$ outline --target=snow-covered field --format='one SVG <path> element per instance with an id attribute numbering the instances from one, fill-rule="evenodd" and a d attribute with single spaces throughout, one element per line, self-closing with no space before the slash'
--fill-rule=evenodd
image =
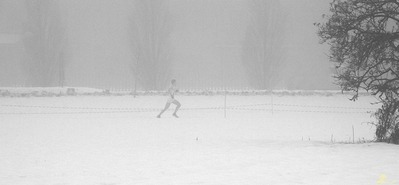
<path id="1" fill-rule="evenodd" d="M 358 185 L 385 183 L 399 183 L 399 146 L 383 143 L 363 142 L 374 139 L 374 127 L 366 122 L 375 121 L 367 111 L 374 111 L 379 105 L 370 105 L 376 100 L 371 96 L 364 96 L 355 102 L 349 101 L 350 95 L 335 95 L 331 96 L 314 95 L 310 96 L 227 96 L 225 115 L 225 97 L 221 95 L 209 96 L 178 96 L 177 99 L 183 104 L 178 119 L 171 116 L 174 106 L 159 119 L 155 118 L 166 101 L 166 96 L 81 96 L 0 98 L 0 184 L 55 184 L 59 185 L 80 184 L 108 185 L 153 184 L 344 184 Z"/>

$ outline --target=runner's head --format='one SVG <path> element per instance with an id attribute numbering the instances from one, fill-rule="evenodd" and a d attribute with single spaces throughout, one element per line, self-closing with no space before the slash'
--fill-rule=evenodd
<path id="1" fill-rule="evenodd" d="M 176 81 L 177 80 L 173 79 L 171 81 L 172 85 L 175 85 Z"/>

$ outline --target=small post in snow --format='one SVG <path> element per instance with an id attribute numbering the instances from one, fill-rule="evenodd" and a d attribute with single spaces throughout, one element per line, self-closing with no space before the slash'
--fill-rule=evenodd
<path id="1" fill-rule="evenodd" d="M 227 91 L 225 86 L 225 95 L 224 108 L 224 116 L 226 119 L 226 113 L 227 111 L 226 112 L 227 106 L 226 107 L 227 102 L 226 104 L 227 100 Z"/>
<path id="2" fill-rule="evenodd" d="M 353 137 L 353 143 L 355 143 L 355 136 L 354 138 L 355 134 L 354 127 L 352 124 Z"/>
<path id="3" fill-rule="evenodd" d="M 134 98 L 136 98 L 137 88 L 137 77 L 135 78 L 134 91 Z"/>
<path id="4" fill-rule="evenodd" d="M 272 116 L 274 114 L 274 110 L 273 99 L 273 91 L 271 88 L 271 104 Z"/>
<path id="5" fill-rule="evenodd" d="M 270 77 L 269 83 L 270 89 L 270 91 L 271 95 L 270 93 L 271 99 L 271 106 L 272 116 L 274 114 L 274 110 L 273 99 L 273 89 L 272 84 L 272 80 Z"/>

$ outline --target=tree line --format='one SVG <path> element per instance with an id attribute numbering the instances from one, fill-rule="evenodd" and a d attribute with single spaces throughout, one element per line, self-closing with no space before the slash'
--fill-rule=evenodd
<path id="1" fill-rule="evenodd" d="M 49 0 L 25 0 L 25 5 L 28 19 L 23 25 L 24 63 L 23 68 L 27 75 L 26 86 L 65 86 L 66 77 L 65 72 L 69 58 L 73 54 L 69 52 L 67 34 L 67 26 L 65 18 L 60 12 L 59 1 Z M 129 17 L 129 40 L 133 57 L 129 66 L 135 78 L 135 85 L 148 90 L 156 90 L 163 89 L 169 80 L 171 73 L 173 50 L 171 46 L 171 37 L 174 27 L 174 21 L 165 0 L 135 0 L 130 2 L 131 10 Z M 284 35 L 284 15 L 277 0 L 268 1 L 258 0 L 247 0 L 250 14 L 250 21 L 247 27 L 246 35 L 242 42 L 242 64 L 247 72 L 247 76 L 253 87 L 260 89 L 271 89 L 279 83 L 279 75 L 285 63 L 283 47 Z"/>

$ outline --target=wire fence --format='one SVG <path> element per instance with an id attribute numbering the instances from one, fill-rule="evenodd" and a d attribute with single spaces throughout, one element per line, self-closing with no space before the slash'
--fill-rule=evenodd
<path id="1" fill-rule="evenodd" d="M 239 105 L 229 106 L 205 107 L 182 108 L 179 110 L 186 111 L 216 110 L 251 111 L 278 112 L 289 112 L 312 113 L 324 113 L 347 114 L 369 114 L 373 112 L 377 108 L 369 107 L 355 107 L 333 106 L 316 106 L 310 105 L 288 104 L 279 104 L 266 103 L 262 104 Z M 124 113 L 151 112 L 157 112 L 162 110 L 162 108 L 149 108 L 127 107 L 81 107 L 59 106 L 52 106 L 30 105 L 19 105 L 3 104 L 2 107 L 30 108 L 35 109 L 48 109 L 45 111 L 39 112 L 0 112 L 0 114 L 4 115 L 9 114 L 19 114 L 23 115 L 28 114 L 83 114 Z M 48 110 L 57 110 L 57 112 L 51 111 L 46 111 Z M 74 110 L 72 111 L 64 111 L 66 110 Z"/>
<path id="2" fill-rule="evenodd" d="M 278 112 L 288 112 L 311 113 L 323 113 L 346 114 L 369 114 L 375 111 L 376 107 L 356 107 L 334 106 L 307 105 L 295 104 L 283 104 L 273 103 L 273 98 L 271 103 L 252 104 L 244 105 L 226 105 L 226 97 L 224 106 L 208 107 L 183 107 L 179 110 L 186 111 L 222 110 L 226 113 L 227 110 L 234 111 L 249 111 Z M 13 104 L 0 104 L 1 107 L 7 107 L 22 108 L 19 110 L 14 110 L 19 112 L 10 112 L 11 110 L 5 110 L 9 112 L 1 112 L 0 115 L 13 114 L 17 115 L 32 114 L 100 114 L 104 113 L 108 114 L 117 113 L 128 113 L 151 112 L 157 112 L 162 110 L 162 108 L 128 107 L 93 107 L 53 106 Z M 250 88 L 244 88 L 240 87 L 236 88 L 230 88 L 220 87 L 214 88 L 181 88 L 179 93 L 183 95 L 191 96 L 193 91 L 201 92 L 200 95 L 205 95 L 209 96 L 216 95 L 224 95 L 225 97 L 229 95 L 236 95 L 235 91 L 239 92 L 238 95 L 271 95 L 271 97 L 275 96 L 306 96 L 313 95 L 332 96 L 337 93 L 341 93 L 343 92 L 333 90 L 329 91 L 299 91 L 271 90 L 254 90 Z M 124 92 L 131 92 L 135 89 L 129 88 L 96 87 L 103 89 L 110 89 L 111 91 Z M 142 95 L 163 95 L 165 92 L 144 93 L 143 91 Z M 33 90 L 28 88 L 24 90 Z M 32 91 L 31 94 L 35 94 Z M 47 96 L 49 93 L 45 93 Z"/>

